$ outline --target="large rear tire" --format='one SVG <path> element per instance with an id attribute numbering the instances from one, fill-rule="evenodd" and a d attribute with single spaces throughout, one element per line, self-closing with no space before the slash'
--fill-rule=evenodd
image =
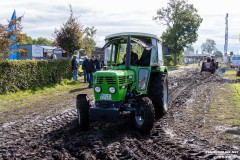
<path id="1" fill-rule="evenodd" d="M 201 68 L 201 72 L 205 71 L 204 70 L 204 65 L 205 65 L 203 61 Z"/>
<path id="2" fill-rule="evenodd" d="M 137 111 L 133 112 L 132 117 L 134 122 L 134 126 L 138 129 L 144 133 L 149 133 L 151 130 L 154 124 L 155 117 L 154 114 L 154 107 L 151 100 L 147 97 L 141 97 L 137 99 L 138 106 Z"/>
<path id="3" fill-rule="evenodd" d="M 150 93 L 151 97 L 155 110 L 155 116 L 157 120 L 167 113 L 168 109 L 168 78 L 167 74 L 156 73 L 152 73 L 151 75 L 150 86 Z"/>
<path id="4" fill-rule="evenodd" d="M 90 104 L 89 106 L 89 101 L 86 95 L 77 95 L 77 100 L 76 104 L 77 110 L 77 117 L 78 123 L 82 129 L 88 129 L 89 127 L 89 110 Z"/>

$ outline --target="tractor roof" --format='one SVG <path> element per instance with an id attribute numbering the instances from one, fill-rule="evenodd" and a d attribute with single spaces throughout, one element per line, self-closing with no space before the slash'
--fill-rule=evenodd
<path id="1" fill-rule="evenodd" d="M 123 33 L 118 33 L 109 35 L 105 37 L 105 40 L 114 38 L 124 36 L 128 36 L 129 35 L 135 37 L 148 37 L 155 38 L 159 40 L 161 40 L 155 35 L 146 33 L 136 32 L 121 32 Z"/>

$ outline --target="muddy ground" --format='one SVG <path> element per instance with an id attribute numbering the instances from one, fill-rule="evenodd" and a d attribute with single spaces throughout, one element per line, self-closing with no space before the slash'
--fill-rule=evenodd
<path id="1" fill-rule="evenodd" d="M 211 103 L 215 102 L 215 89 L 218 87 L 223 88 L 233 82 L 223 77 L 220 73 L 213 75 L 206 73 L 200 74 L 198 70 L 184 70 L 170 73 L 169 77 L 170 105 L 168 114 L 156 122 L 150 134 L 142 134 L 133 128 L 128 114 L 122 115 L 120 121 L 116 123 L 96 122 L 92 122 L 89 130 L 83 131 L 78 126 L 76 119 L 75 96 L 80 93 L 87 93 L 91 97 L 92 91 L 86 88 L 78 89 L 70 91 L 71 96 L 60 96 L 52 101 L 46 101 L 43 103 L 36 103 L 33 108 L 41 108 L 30 112 L 27 108 L 9 112 L 1 113 L 0 116 L 6 119 L 1 121 L 0 134 L 0 159 L 137 159 L 222 159 L 240 159 L 240 124 L 227 128 L 219 124 L 212 115 Z M 7 118 L 10 114 L 12 118 Z M 232 134 L 226 134 L 227 131 Z"/>

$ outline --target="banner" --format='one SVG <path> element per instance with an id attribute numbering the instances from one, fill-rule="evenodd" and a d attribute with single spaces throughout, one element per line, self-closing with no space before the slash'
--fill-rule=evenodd
<path id="1" fill-rule="evenodd" d="M 9 39 L 10 40 L 10 44 L 9 51 L 10 49 L 9 59 L 12 60 L 16 60 L 17 58 L 17 44 L 15 43 L 17 39 L 17 36 L 16 35 L 12 35 Z M 15 31 L 16 31 L 16 14 L 15 9 L 14 11 L 11 18 L 8 28 L 8 32 Z"/>

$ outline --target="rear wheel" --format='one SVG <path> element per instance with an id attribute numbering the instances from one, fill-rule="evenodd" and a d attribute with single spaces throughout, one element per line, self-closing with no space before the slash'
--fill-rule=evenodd
<path id="1" fill-rule="evenodd" d="M 78 124 L 79 124 L 81 128 L 86 129 L 90 128 L 89 127 L 89 101 L 86 95 L 77 95 L 77 104 L 76 102 L 77 106 L 76 105 L 77 109 L 77 116 Z"/>
<path id="2" fill-rule="evenodd" d="M 155 110 L 155 115 L 157 119 L 161 117 L 167 113 L 168 109 L 168 77 L 166 73 L 165 75 L 158 73 L 154 73 L 151 75 L 150 88 L 150 93 Z"/>
<path id="3" fill-rule="evenodd" d="M 137 100 L 138 104 L 138 106 L 137 111 L 133 112 L 132 116 L 134 123 L 135 127 L 141 131 L 145 133 L 149 133 L 152 128 L 154 123 L 155 116 L 154 115 L 154 107 L 151 101 L 148 97 L 142 97 Z"/>

